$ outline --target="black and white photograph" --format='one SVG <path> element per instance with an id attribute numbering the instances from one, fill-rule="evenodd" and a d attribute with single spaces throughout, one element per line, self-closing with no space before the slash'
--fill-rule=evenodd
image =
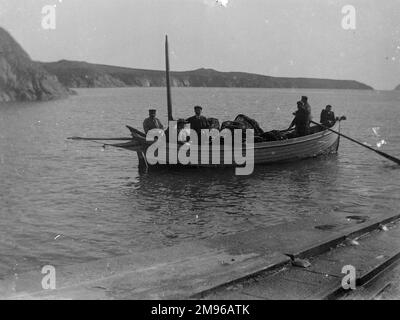
<path id="1" fill-rule="evenodd" d="M 119 300 L 142 301 L 142 317 L 187 318 L 192 316 L 251 317 L 269 300 L 400 300 L 400 0 L 0 0 L 0 300 Z"/>

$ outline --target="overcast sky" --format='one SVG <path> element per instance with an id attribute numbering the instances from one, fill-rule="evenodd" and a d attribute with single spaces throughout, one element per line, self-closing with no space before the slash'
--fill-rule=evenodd
<path id="1" fill-rule="evenodd" d="M 0 0 L 0 25 L 8 30 L 35 60 L 48 61 L 67 59 L 138 68 L 164 69 L 163 38 L 167 32 L 170 40 L 172 70 L 188 70 L 203 67 L 226 71 L 241 71 L 276 76 L 303 77 L 317 77 L 339 79 L 354 79 L 373 86 L 378 89 L 391 89 L 400 83 L 400 0 L 222 0 L 226 6 L 217 3 L 213 0 Z M 44 30 L 41 25 L 42 9 L 44 5 L 56 5 L 56 30 Z M 342 25 L 342 6 L 351 4 L 356 8 L 356 30 L 343 30 Z"/>

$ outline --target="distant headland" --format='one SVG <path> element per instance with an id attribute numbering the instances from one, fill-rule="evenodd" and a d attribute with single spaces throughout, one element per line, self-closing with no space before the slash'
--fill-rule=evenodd
<path id="1" fill-rule="evenodd" d="M 56 62 L 34 62 L 29 56 L 7 31 L 0 27 L 0 102 L 17 101 L 33 101 L 48 100 L 67 96 L 74 92 L 69 88 L 97 88 L 120 87 L 160 87 L 165 86 L 165 71 L 138 69 L 64 60 Z M 276 77 L 240 72 L 221 72 L 211 69 L 201 68 L 193 71 L 171 72 L 171 85 L 177 87 L 211 87 L 258 88 L 342 89 L 365 90 L 373 90 L 371 86 L 352 80 L 338 80 L 307 78 L 292 78 Z"/>
<path id="2" fill-rule="evenodd" d="M 274 77 L 256 74 L 240 72 L 221 72 L 211 69 L 206 69 L 202 68 L 197 70 L 177 72 L 171 72 L 171 85 L 177 87 L 219 87 L 252 88 L 266 88 L 337 89 L 374 90 L 369 86 L 359 82 L 351 80 L 338 80 L 307 78 L 296 78 Z M 119 87 L 160 87 L 165 86 L 165 72 L 160 70 L 150 70 L 111 66 L 84 62 L 61 60 L 61 61 L 49 63 L 41 63 L 42 67 L 52 74 L 56 75 L 61 83 L 66 86 L 72 88 Z"/>

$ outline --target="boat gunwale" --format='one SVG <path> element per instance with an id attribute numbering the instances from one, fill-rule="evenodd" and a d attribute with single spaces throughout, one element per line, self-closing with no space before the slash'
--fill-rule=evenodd
<path id="1" fill-rule="evenodd" d="M 324 130 L 319 132 L 305 136 L 288 139 L 284 140 L 272 141 L 259 142 L 255 142 L 253 149 L 255 150 L 260 149 L 264 149 L 282 147 L 288 147 L 310 142 L 324 138 L 336 133 L 329 130 Z M 129 147 L 132 142 L 139 141 L 133 137 L 131 141 L 126 143 L 120 144 L 113 144 L 112 146 L 124 148 Z M 167 148 L 180 148 L 184 144 L 167 143 Z M 231 150 L 235 150 L 235 148 L 221 144 L 221 150 L 225 150 L 227 151 Z M 332 127 L 333 130 L 337 129 L 340 132 L 340 123 L 339 121 Z M 246 144 L 241 145 L 246 149 Z M 201 147 L 197 149 L 201 152 Z M 150 144 L 148 146 L 144 146 L 145 150 Z"/>
<path id="2" fill-rule="evenodd" d="M 274 141 L 270 141 L 257 143 L 254 144 L 254 149 L 257 149 L 273 147 L 283 147 L 287 146 L 294 145 L 320 139 L 327 136 L 334 134 L 337 134 L 327 129 L 325 130 L 308 135 L 285 140 Z M 334 130 L 341 126 L 337 123 L 329 129 L 333 129 Z"/>
<path id="3" fill-rule="evenodd" d="M 255 141 L 253 150 L 260 149 L 265 149 L 269 148 L 282 147 L 291 146 L 316 140 L 329 136 L 336 133 L 329 130 L 324 130 L 319 132 L 305 136 L 299 137 L 283 140 L 274 141 L 256 142 Z M 228 148 L 230 147 L 223 144 L 220 145 L 223 146 L 222 150 L 235 150 L 235 148 Z M 178 149 L 182 146 L 174 143 L 167 143 L 167 146 L 176 147 L 177 145 Z M 341 128 L 338 121 L 331 129 L 335 130 Z M 247 144 L 243 143 L 244 149 L 246 149 L 246 145 Z M 199 147 L 199 152 L 201 149 Z"/>

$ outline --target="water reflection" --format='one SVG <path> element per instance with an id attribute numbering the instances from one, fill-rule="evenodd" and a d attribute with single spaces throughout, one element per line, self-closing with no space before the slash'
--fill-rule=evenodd
<path id="1" fill-rule="evenodd" d="M 127 133 L 123 125 L 135 113 L 131 126 L 140 127 L 147 114 L 142 105 L 162 105 L 166 94 L 162 88 L 124 88 L 114 89 L 79 90 L 79 95 L 69 99 L 40 103 L 2 105 L 0 119 L 0 195 L 1 209 L 0 248 L 3 258 L 0 262 L 0 269 L 36 265 L 40 262 L 50 262 L 54 264 L 70 263 L 169 245 L 189 240 L 212 237 L 322 214 L 354 216 L 368 216 L 371 212 L 394 213 L 400 209 L 399 167 L 363 148 L 342 139 L 338 155 L 277 166 L 257 167 L 253 175 L 246 177 L 237 177 L 232 170 L 190 170 L 138 175 L 135 154 L 111 148 L 102 153 L 99 146 L 86 143 L 65 143 L 65 138 L 72 135 L 93 136 L 123 136 Z M 291 106 L 298 97 L 305 94 L 304 90 L 192 88 L 174 88 L 175 116 L 186 117 L 187 106 L 198 100 L 206 107 L 207 113 L 223 120 L 231 120 L 234 115 L 243 113 L 256 117 L 262 127 L 268 130 L 287 126 L 293 107 L 282 107 L 277 111 L 276 106 Z M 394 155 L 400 155 L 398 92 L 375 92 L 320 90 L 305 91 L 312 97 L 314 112 L 328 101 L 335 106 L 337 114 L 345 114 L 349 119 L 342 127 L 344 133 L 373 145 L 382 138 L 388 143 L 381 150 Z M 380 127 L 378 138 L 370 128 Z"/>
<path id="2" fill-rule="evenodd" d="M 161 230 L 172 237 L 189 236 L 213 236 L 217 234 L 224 234 L 243 229 L 255 227 L 265 224 L 273 224 L 293 219 L 298 216 L 325 213 L 331 200 L 330 189 L 337 187 L 338 160 L 336 155 L 331 155 L 322 159 L 312 159 L 296 163 L 292 163 L 276 166 L 258 166 L 251 176 L 235 176 L 233 169 L 204 169 L 162 170 L 139 175 L 136 181 L 127 185 L 124 193 L 129 201 L 135 206 L 135 210 L 147 214 L 142 214 L 140 222 L 153 225 L 153 230 Z M 197 226 L 197 229 L 192 229 L 188 226 Z"/>

